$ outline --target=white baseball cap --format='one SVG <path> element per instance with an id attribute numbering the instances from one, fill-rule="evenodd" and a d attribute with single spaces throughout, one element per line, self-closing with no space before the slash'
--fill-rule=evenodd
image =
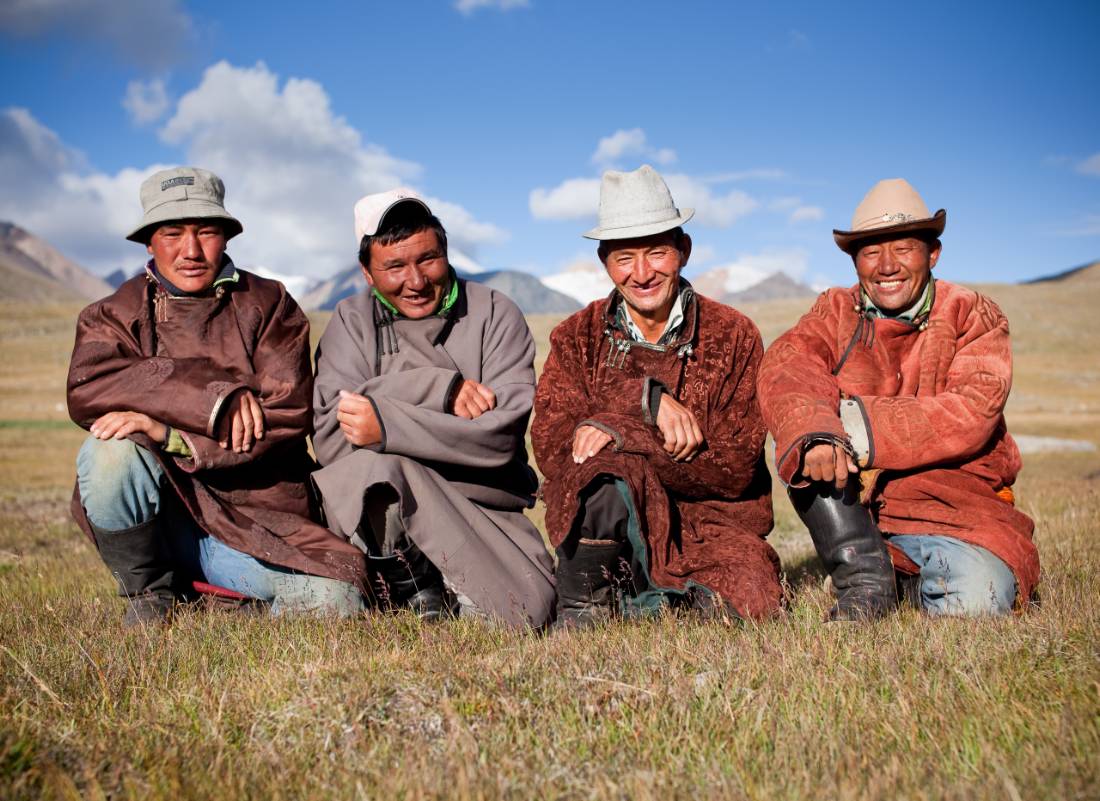
<path id="1" fill-rule="evenodd" d="M 357 244 L 361 243 L 364 236 L 374 236 L 388 212 L 396 206 L 405 202 L 411 202 L 419 204 L 429 214 L 433 213 L 424 201 L 414 190 L 404 187 L 400 187 L 389 191 L 367 195 L 362 198 L 355 204 L 354 211 L 355 234 Z"/>

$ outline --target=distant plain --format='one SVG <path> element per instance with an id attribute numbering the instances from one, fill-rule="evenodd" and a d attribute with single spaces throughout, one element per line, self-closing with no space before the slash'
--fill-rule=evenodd
<path id="1" fill-rule="evenodd" d="M 1100 564 L 1100 456 L 1095 449 L 1028 453 L 1016 493 L 1019 506 L 1035 519 L 1043 568 L 1042 605 L 1019 618 L 934 622 L 909 609 L 884 622 L 851 626 L 822 623 L 829 601 L 812 547 L 781 491 L 775 495 L 776 527 L 770 539 L 781 554 L 792 598 L 785 618 L 759 625 L 705 623 L 683 615 L 559 637 L 506 633 L 464 620 L 424 627 L 405 614 L 353 621 L 265 620 L 188 609 L 169 630 L 122 632 L 121 605 L 105 568 L 67 516 L 77 450 L 84 436 L 64 412 L 64 381 L 78 305 L 6 302 L 0 310 L 0 798 L 736 798 L 1087 799 L 1100 797 Z M 1012 433 L 1100 445 L 1100 265 L 1058 282 L 981 286 L 1008 314 L 1014 336 L 1015 382 L 1007 413 Z M 808 308 L 808 300 L 742 306 L 769 342 Z M 532 316 L 540 367 L 555 317 Z M 315 315 L 315 337 L 328 315 Z"/>

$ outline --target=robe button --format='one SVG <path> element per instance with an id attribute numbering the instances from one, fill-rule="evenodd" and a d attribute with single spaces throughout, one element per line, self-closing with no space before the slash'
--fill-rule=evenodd
<path id="1" fill-rule="evenodd" d="M 899 382 L 902 378 L 902 374 L 903 373 L 899 372 L 897 374 L 897 380 L 899 380 Z"/>

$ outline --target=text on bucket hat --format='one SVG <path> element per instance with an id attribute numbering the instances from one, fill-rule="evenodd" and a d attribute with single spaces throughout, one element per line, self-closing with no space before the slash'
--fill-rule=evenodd
<path id="1" fill-rule="evenodd" d="M 412 202 L 422 206 L 427 213 L 431 215 L 431 210 L 424 201 L 414 190 L 400 187 L 389 191 L 367 195 L 362 198 L 354 205 L 354 219 L 356 240 L 357 244 L 361 243 L 364 236 L 374 236 L 378 231 L 387 213 L 398 204 L 405 202 Z"/>
<path id="2" fill-rule="evenodd" d="M 648 164 L 632 172 L 607 171 L 602 175 L 597 227 L 582 234 L 586 238 L 600 240 L 618 240 L 652 235 L 675 229 L 690 220 L 695 210 L 687 207 L 681 211 L 674 204 L 670 191 L 661 176 Z"/>
<path id="3" fill-rule="evenodd" d="M 224 223 L 226 240 L 243 232 L 243 225 L 224 208 L 225 187 L 221 179 L 209 170 L 192 167 L 179 167 L 156 172 L 141 184 L 140 195 L 143 211 L 142 221 L 126 236 L 128 240 L 147 244 L 156 227 L 167 222 L 191 219 L 218 219 Z"/>
<path id="4" fill-rule="evenodd" d="M 946 222 L 946 212 L 942 208 L 932 215 L 918 192 L 904 179 L 896 178 L 881 180 L 870 190 L 856 208 L 849 231 L 833 230 L 834 240 L 842 250 L 852 255 L 856 253 L 864 240 L 885 235 L 912 233 L 923 231 L 932 233 L 936 237 L 942 235 Z"/>

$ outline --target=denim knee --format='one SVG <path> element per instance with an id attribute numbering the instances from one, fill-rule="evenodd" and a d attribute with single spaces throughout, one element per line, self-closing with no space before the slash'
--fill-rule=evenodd
<path id="1" fill-rule="evenodd" d="M 162 469 L 150 452 L 129 440 L 101 440 L 90 436 L 83 444 L 76 459 L 78 485 L 83 506 L 90 522 L 98 528 L 105 530 L 120 530 L 130 528 L 153 518 L 159 512 Z"/>
<path id="2" fill-rule="evenodd" d="M 890 541 L 898 546 L 920 566 L 922 606 L 927 613 L 934 616 L 982 616 L 1007 614 L 1014 608 L 1017 589 L 1015 577 L 1006 564 L 987 549 L 949 537 L 932 535 L 924 536 L 894 536 Z"/>

